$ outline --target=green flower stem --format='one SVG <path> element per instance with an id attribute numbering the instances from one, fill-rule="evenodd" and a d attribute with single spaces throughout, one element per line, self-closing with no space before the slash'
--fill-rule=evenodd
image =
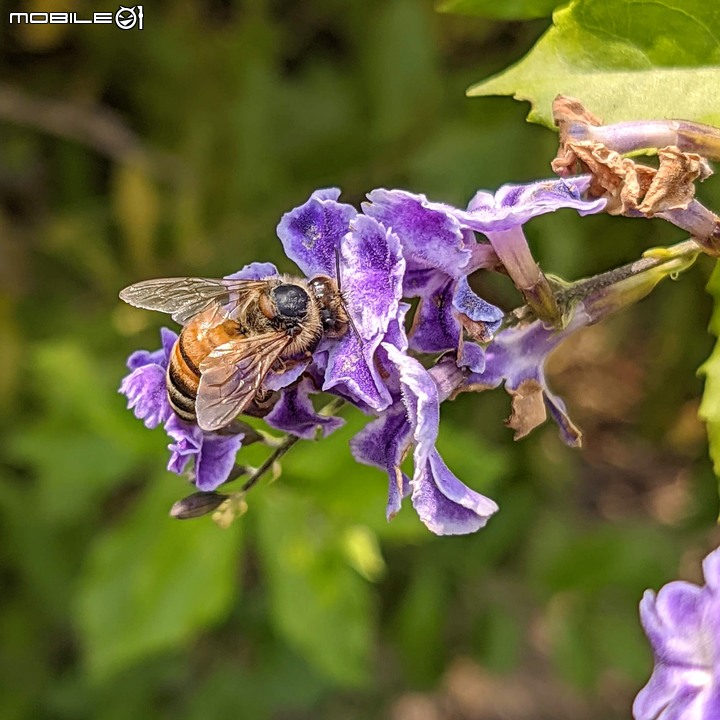
<path id="1" fill-rule="evenodd" d="M 507 230 L 488 233 L 488 237 L 496 254 L 508 275 L 521 293 L 527 304 L 537 318 L 558 328 L 562 323 L 562 317 L 551 285 L 533 257 L 521 226 L 516 226 Z"/>
<path id="2" fill-rule="evenodd" d="M 301 438 L 291 435 L 287 435 L 284 439 L 274 450 L 262 464 L 241 487 L 239 493 L 244 494 L 248 492 L 265 474 L 268 470 L 298 442 Z"/>
<path id="3" fill-rule="evenodd" d="M 247 493 L 275 464 L 282 457 L 301 439 L 297 436 L 289 435 L 281 440 L 276 441 L 274 450 L 263 463 L 260 467 L 255 470 L 247 481 L 242 486 L 238 492 L 241 494 Z M 321 409 L 318 413 L 325 416 L 334 416 L 339 409 L 346 403 L 342 398 L 336 398 Z"/>
<path id="4" fill-rule="evenodd" d="M 668 248 L 654 248 L 645 252 L 639 260 L 601 274 L 569 284 L 557 294 L 558 302 L 565 308 L 570 310 L 581 301 L 595 321 L 645 297 L 662 278 L 684 271 L 693 264 L 701 251 L 694 239 L 688 239 Z"/>

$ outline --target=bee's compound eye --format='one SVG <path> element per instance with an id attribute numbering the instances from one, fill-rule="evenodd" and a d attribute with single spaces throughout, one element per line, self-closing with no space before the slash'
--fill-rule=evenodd
<path id="1" fill-rule="evenodd" d="M 283 284 L 273 289 L 272 293 L 277 309 L 278 315 L 285 318 L 292 319 L 301 318 L 306 315 L 309 301 L 309 297 L 306 291 L 302 288 L 296 285 L 290 284 Z"/>

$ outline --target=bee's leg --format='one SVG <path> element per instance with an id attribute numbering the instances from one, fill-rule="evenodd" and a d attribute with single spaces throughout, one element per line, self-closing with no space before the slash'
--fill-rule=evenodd
<path id="1" fill-rule="evenodd" d="M 297 365 L 306 363 L 312 358 L 312 354 L 309 350 L 291 358 L 280 358 L 276 360 L 272 367 L 273 372 L 280 374 L 285 372 L 297 366 Z"/>
<path id="2" fill-rule="evenodd" d="M 280 397 L 280 392 L 268 390 L 261 388 L 256 394 L 254 400 L 244 409 L 243 414 L 254 417 L 263 418 L 271 411 Z"/>

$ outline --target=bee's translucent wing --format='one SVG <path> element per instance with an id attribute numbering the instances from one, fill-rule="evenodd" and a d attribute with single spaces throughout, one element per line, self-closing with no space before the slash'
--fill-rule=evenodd
<path id="1" fill-rule="evenodd" d="M 204 359 L 200 366 L 201 375 L 196 402 L 197 423 L 204 431 L 215 431 L 228 424 L 252 402 L 261 386 L 264 378 L 291 340 L 285 333 L 267 333 L 258 336 L 236 339 L 219 346 Z"/>
<path id="2" fill-rule="evenodd" d="M 267 280 L 227 280 L 207 278 L 181 277 L 153 279 L 134 284 L 120 291 L 120 299 L 136 307 L 168 313 L 179 323 L 184 324 L 212 304 L 223 306 L 230 304 L 236 306 L 243 302 L 244 298 L 267 287 Z"/>

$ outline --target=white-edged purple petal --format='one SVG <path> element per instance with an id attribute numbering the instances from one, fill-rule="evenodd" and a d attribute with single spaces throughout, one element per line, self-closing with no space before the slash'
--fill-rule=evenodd
<path id="1" fill-rule="evenodd" d="M 485 234 L 505 231 L 515 226 L 522 225 L 534 217 L 564 208 L 573 208 L 583 215 L 601 212 L 607 203 L 604 199 L 586 200 L 582 199 L 582 193 L 588 188 L 588 181 L 586 177 L 581 176 L 576 178 L 544 180 L 524 185 L 504 185 L 493 195 L 482 191 L 477 193 L 470 202 L 466 211 L 452 209 L 453 214 L 463 226 Z"/>
<path id="2" fill-rule="evenodd" d="M 707 690 L 703 699 L 701 720 L 714 720 L 720 716 L 720 685 L 718 682 L 714 682 Z"/>
<path id="3" fill-rule="evenodd" d="M 434 446 L 439 427 L 439 404 L 437 388 L 431 376 L 418 360 L 402 353 L 394 346 L 384 343 L 383 347 L 387 352 L 389 360 L 394 363 L 399 374 L 402 391 L 402 400 L 406 409 L 407 419 L 412 430 L 415 445 L 413 459 L 416 470 L 423 468 Z"/>
<path id="4" fill-rule="evenodd" d="M 172 412 L 167 398 L 166 379 L 166 373 L 164 368 L 157 364 L 152 363 L 136 369 L 123 379 L 119 391 L 128 398 L 128 409 L 132 409 L 135 416 L 142 421 L 148 429 L 152 429 L 165 422 Z"/>
<path id="5" fill-rule="evenodd" d="M 165 425 L 165 431 L 172 440 L 168 447 L 172 455 L 168 463 L 168 470 L 177 474 L 182 474 L 189 462 L 198 456 L 203 442 L 203 432 L 196 424 L 187 422 L 183 420 L 173 413 Z"/>
<path id="6" fill-rule="evenodd" d="M 163 423 L 166 432 L 172 441 L 168 446 L 171 454 L 168 464 L 168 470 L 177 474 L 182 474 L 190 462 L 194 461 L 194 481 L 199 489 L 205 491 L 214 489 L 226 480 L 231 471 L 243 438 L 242 434 L 205 433 L 194 423 L 184 421 L 172 411 L 167 395 L 166 374 L 170 354 L 178 336 L 173 332 L 164 328 L 161 330 L 162 348 L 156 352 L 139 351 L 131 355 L 128 365 L 136 368 L 122 381 L 120 392 L 128 396 L 128 405 L 149 429 Z"/>
<path id="7" fill-rule="evenodd" d="M 397 236 L 370 217 L 357 216 L 352 223 L 350 232 L 345 236 L 340 247 L 341 265 L 341 288 L 356 329 L 364 340 L 371 340 L 387 331 L 391 319 L 397 316 L 400 299 L 402 295 L 402 281 L 406 266 Z"/>
<path id="8" fill-rule="evenodd" d="M 426 296 L 434 288 L 445 282 L 448 277 L 445 273 L 434 268 L 413 268 L 411 267 L 406 269 L 405 275 L 403 281 L 403 297 L 407 298 L 422 297 Z"/>
<path id="9" fill-rule="evenodd" d="M 497 507 L 493 501 L 468 488 L 450 472 L 435 448 L 439 425 L 439 405 L 438 390 L 432 377 L 424 367 L 415 359 L 405 355 L 392 346 L 383 345 L 391 361 L 395 363 L 399 373 L 402 390 L 402 398 L 414 445 L 413 457 L 414 471 L 411 483 L 413 505 L 423 523 L 435 534 L 460 534 L 473 532 L 484 526 Z"/>
<path id="10" fill-rule="evenodd" d="M 181 475 L 186 469 L 191 460 L 194 462 L 193 480 L 200 491 L 210 491 L 215 489 L 227 480 L 235 464 L 235 458 L 242 444 L 243 434 L 204 433 L 196 424 L 186 422 L 173 413 L 165 425 L 165 430 L 173 442 L 168 446 L 171 454 L 167 470 Z"/>
<path id="11" fill-rule="evenodd" d="M 689 666 L 696 665 L 709 666 L 712 662 L 712 656 L 700 657 L 697 650 L 710 649 L 703 634 L 704 630 L 704 616 L 707 598 L 702 588 L 686 582 L 677 581 L 669 583 L 660 590 L 657 595 L 646 594 L 641 602 L 640 613 L 642 621 L 652 645 L 655 657 L 663 662 L 676 663 Z"/>
<path id="12" fill-rule="evenodd" d="M 392 404 L 392 397 L 373 359 L 382 337 L 379 337 L 372 341 L 363 341 L 362 345 L 353 332 L 349 332 L 338 341 L 328 344 L 328 361 L 322 390 L 339 393 L 356 403 L 371 409 L 375 412 L 380 412 Z"/>
<path id="13" fill-rule="evenodd" d="M 429 202 L 426 197 L 401 190 L 376 189 L 367 195 L 369 203 L 362 203 L 364 213 L 378 220 L 397 234 L 401 242 L 409 273 L 430 269 L 434 269 L 456 278 L 461 276 L 472 255 L 472 250 L 468 247 L 459 222 L 449 211 L 449 206 Z"/>
<path id="14" fill-rule="evenodd" d="M 711 588 L 714 593 L 720 594 L 720 547 L 706 556 L 702 563 L 703 573 L 707 587 Z"/>
<path id="15" fill-rule="evenodd" d="M 290 367 L 283 372 L 276 372 L 272 371 L 268 373 L 263 382 L 263 387 L 268 390 L 280 390 L 289 386 L 299 379 L 303 374 L 310 363 L 310 359 L 296 362 Z"/>
<path id="16" fill-rule="evenodd" d="M 309 395 L 316 391 L 315 386 L 310 379 L 306 378 L 295 386 L 284 390 L 280 398 L 271 411 L 264 419 L 267 424 L 277 429 L 308 440 L 315 440 L 319 429 L 324 438 L 344 425 L 345 421 L 340 417 L 321 415 L 315 410 Z"/>
<path id="17" fill-rule="evenodd" d="M 651 644 L 655 660 L 655 667 L 649 681 L 638 694 L 633 705 L 633 717 L 637 720 L 715 720 L 720 712 L 720 600 L 717 583 L 719 549 L 707 555 L 703 565 L 707 585 L 701 587 L 682 581 L 669 582 L 656 594 L 646 590 L 640 605 L 640 615 L 643 627 Z"/>
<path id="18" fill-rule="evenodd" d="M 632 709 L 634 720 L 713 720 L 713 716 L 706 717 L 697 703 L 698 697 L 702 690 L 701 686 L 686 683 L 682 672 L 675 668 L 657 664 L 649 681 L 636 697 Z M 696 679 L 702 684 L 702 676 Z"/>
<path id="19" fill-rule="evenodd" d="M 408 339 L 405 330 L 405 321 L 407 314 L 411 308 L 410 303 L 400 302 L 395 316 L 391 318 L 390 322 L 384 337 L 383 342 L 388 343 L 392 345 L 402 352 L 405 352 L 408 348 Z"/>
<path id="20" fill-rule="evenodd" d="M 178 334 L 167 328 L 163 327 L 160 331 L 161 335 L 161 349 L 154 351 L 138 350 L 131 354 L 127 361 L 127 367 L 132 370 L 142 367 L 146 365 L 155 364 L 160 365 L 165 368 L 169 360 L 170 354 L 174 345 L 178 338 Z"/>
<path id="21" fill-rule="evenodd" d="M 465 315 L 472 321 L 478 323 L 483 323 L 486 327 L 489 335 L 494 334 L 502 321 L 504 314 L 500 308 L 489 303 L 477 295 L 470 287 L 466 277 L 462 277 L 457 283 L 452 301 L 453 307 L 459 312 Z"/>
<path id="22" fill-rule="evenodd" d="M 227 480 L 235 464 L 236 456 L 242 445 L 244 434 L 232 434 L 204 433 L 203 440 L 198 454 L 195 460 L 195 483 L 200 491 L 211 491 L 215 489 Z"/>
<path id="23" fill-rule="evenodd" d="M 416 310 L 409 336 L 410 347 L 414 350 L 426 353 L 434 353 L 457 349 L 460 343 L 461 327 L 453 312 L 454 280 L 446 276 L 443 282 L 429 290 L 428 294 L 422 297 Z"/>
<path id="24" fill-rule="evenodd" d="M 472 342 L 463 341 L 461 345 L 460 352 L 457 361 L 457 365 L 462 368 L 466 368 L 472 373 L 483 373 L 486 364 L 485 355 L 485 350 L 480 346 Z"/>
<path id="25" fill-rule="evenodd" d="M 161 328 L 161 339 L 162 347 L 156 351 L 139 350 L 130 355 L 126 364 L 132 372 L 122 380 L 119 392 L 128 398 L 128 408 L 133 410 L 135 416 L 143 422 L 147 428 L 152 429 L 164 422 L 173 414 L 167 397 L 166 380 L 166 371 L 172 349 L 179 335 L 166 328 Z"/>
<path id="26" fill-rule="evenodd" d="M 407 351 L 409 342 L 405 330 L 405 318 L 411 307 L 408 303 L 400 302 L 397 315 L 391 319 L 388 329 L 384 336 L 383 341 L 375 352 L 375 364 L 383 380 L 385 386 L 393 398 L 398 398 L 401 394 L 400 378 L 395 365 L 389 358 L 383 344 L 388 343 L 403 353 Z"/>
<path id="27" fill-rule="evenodd" d="M 484 527 L 491 515 L 498 511 L 498 506 L 491 500 L 467 487 L 449 470 L 436 450 L 433 449 L 421 471 L 414 474 L 412 485 L 412 503 L 422 522 L 434 533 L 440 535 L 451 535 L 472 533 Z"/>
<path id="28" fill-rule="evenodd" d="M 224 279 L 229 280 L 235 280 L 239 279 L 248 280 L 262 280 L 279 274 L 275 264 L 268 262 L 254 262 L 245 266 L 240 270 L 232 274 L 225 276 Z"/>
<path id="29" fill-rule="evenodd" d="M 410 479 L 401 471 L 401 464 L 412 442 L 412 432 L 406 416 L 405 408 L 401 403 L 397 403 L 378 418 L 367 424 L 350 442 L 352 454 L 358 462 L 385 470 L 389 478 L 389 489 L 386 516 L 389 521 L 400 511 L 402 499 L 410 493 Z"/>
<path id="30" fill-rule="evenodd" d="M 388 333 L 394 342 L 405 343 L 404 331 L 399 325 L 407 310 L 406 304 L 401 309 L 402 279 L 405 266 L 398 238 L 372 218 L 358 217 L 341 245 L 341 266 L 343 294 L 347 299 L 347 308 L 354 325 L 342 338 L 323 344 L 322 349 L 327 349 L 327 362 L 322 390 L 332 390 L 377 413 L 388 407 L 393 402 L 389 387 L 379 369 L 376 354 L 380 344 Z"/>
<path id="31" fill-rule="evenodd" d="M 341 248 L 341 241 L 348 231 L 352 220 L 356 217 L 357 211 L 350 205 L 337 202 L 340 192 L 335 188 L 315 191 L 304 204 L 284 214 L 277 228 L 277 233 L 283 245 L 286 255 L 295 262 L 306 276 L 311 277 L 319 274 L 334 277 L 336 272 L 336 252 Z"/>

